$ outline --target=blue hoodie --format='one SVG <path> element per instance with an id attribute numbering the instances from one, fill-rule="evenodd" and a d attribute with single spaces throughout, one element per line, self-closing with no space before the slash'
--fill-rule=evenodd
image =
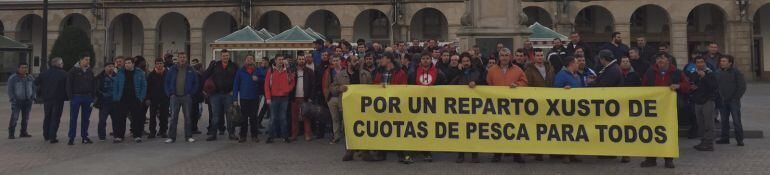
<path id="1" fill-rule="evenodd" d="M 569 86 L 572 88 L 577 88 L 584 87 L 584 84 L 581 79 L 580 75 L 571 73 L 567 70 L 566 69 L 562 69 L 562 70 L 558 72 L 554 79 L 553 87 L 562 88 Z"/>

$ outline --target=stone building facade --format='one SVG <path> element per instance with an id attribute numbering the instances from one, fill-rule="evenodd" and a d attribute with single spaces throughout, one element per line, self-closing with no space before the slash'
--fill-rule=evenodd
<path id="1" fill-rule="evenodd" d="M 0 34 L 32 45 L 35 56 L 40 56 L 43 32 L 47 35 L 49 52 L 62 27 L 73 25 L 81 28 L 89 34 L 95 49 L 97 65 L 116 56 L 130 56 L 141 55 L 152 58 L 179 51 L 189 52 L 191 58 L 205 62 L 214 58 L 207 43 L 247 25 L 277 33 L 295 25 L 310 27 L 332 39 L 354 41 L 358 39 L 374 40 L 383 42 L 434 39 L 445 41 L 458 41 L 457 31 L 462 27 L 461 20 L 466 8 L 464 0 L 257 0 L 248 1 L 222 0 L 217 1 L 189 0 L 144 0 L 140 1 L 118 0 L 50 0 L 48 24 L 42 24 L 42 3 L 38 1 L 0 1 Z M 527 14 L 524 25 L 536 22 L 551 27 L 564 34 L 574 31 L 580 32 L 586 41 L 597 43 L 606 42 L 613 31 L 621 32 L 625 43 L 633 46 L 635 37 L 644 36 L 653 44 L 667 44 L 682 65 L 689 54 L 707 42 L 713 41 L 719 43 L 721 52 L 736 56 L 738 67 L 753 79 L 770 79 L 770 19 L 762 19 L 770 14 L 770 0 L 558 0 L 522 0 L 521 9 L 510 9 Z M 42 31 L 42 25 L 49 27 L 47 32 Z M 744 1 L 748 1 L 748 5 L 740 5 Z"/>

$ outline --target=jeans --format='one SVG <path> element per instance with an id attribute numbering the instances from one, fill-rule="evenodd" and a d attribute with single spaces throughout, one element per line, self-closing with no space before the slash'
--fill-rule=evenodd
<path id="1" fill-rule="evenodd" d="M 14 135 L 15 133 L 16 124 L 18 123 L 19 115 L 21 112 L 21 127 L 20 132 L 23 136 L 24 135 L 28 134 L 28 129 L 27 131 L 30 109 L 31 111 L 32 101 L 30 100 L 17 100 L 13 102 L 12 103 L 12 112 L 9 125 L 9 135 Z"/>
<path id="2" fill-rule="evenodd" d="M 730 121 L 729 120 L 731 115 L 732 117 L 735 137 L 738 142 L 743 142 L 743 129 L 741 119 L 741 114 L 740 107 L 741 109 L 740 99 L 736 99 L 734 100 L 727 100 L 723 101 L 723 105 L 721 109 L 721 139 L 725 140 L 729 140 Z"/>
<path id="3" fill-rule="evenodd" d="M 694 104 L 694 108 L 697 121 L 698 131 L 698 135 L 702 135 L 702 144 L 708 145 L 712 145 L 715 137 L 714 132 L 715 127 L 714 124 L 714 115 L 715 105 L 713 100 L 709 100 L 704 104 Z"/>
<path id="4" fill-rule="evenodd" d="M 68 137 L 71 139 L 75 139 L 77 132 L 77 125 L 78 113 L 82 110 L 81 121 L 81 138 L 88 138 L 88 130 L 90 121 L 90 117 L 92 109 L 91 105 L 93 101 L 93 97 L 86 95 L 73 95 L 73 96 L 70 102 L 70 119 Z"/>
<path id="5" fill-rule="evenodd" d="M 191 121 L 192 101 L 191 97 L 189 95 L 181 96 L 177 96 L 173 95 L 175 96 L 171 96 L 171 110 L 172 114 L 171 115 L 169 128 L 168 133 L 169 138 L 176 141 L 177 136 L 177 132 L 179 113 L 180 107 L 184 115 L 184 134 L 185 138 L 192 138 L 192 126 L 193 122 Z"/>
<path id="6" fill-rule="evenodd" d="M 144 130 L 145 115 L 143 114 L 144 110 L 140 102 L 136 100 L 126 100 L 121 102 L 116 106 L 117 114 L 113 118 L 113 134 L 114 138 L 125 138 L 126 122 L 127 116 L 130 116 L 134 119 L 131 119 L 131 132 L 134 138 L 139 138 L 143 136 Z"/>
<path id="7" fill-rule="evenodd" d="M 209 134 L 216 135 L 219 128 L 221 124 L 225 123 L 224 119 L 225 111 L 230 108 L 233 102 L 231 95 L 223 94 L 212 94 L 209 98 L 211 105 L 213 116 L 210 117 L 211 122 L 209 126 Z"/>
<path id="8" fill-rule="evenodd" d="M 166 135 L 168 130 L 169 124 L 168 125 L 169 115 L 169 102 L 159 102 L 151 101 L 150 110 L 149 124 L 150 136 L 154 136 L 157 134 L 162 135 Z"/>
<path id="9" fill-rule="evenodd" d="M 270 105 L 271 116 L 270 121 L 269 130 L 270 138 L 288 138 L 290 133 L 289 134 L 288 109 L 289 97 L 284 96 L 280 97 L 272 97 Z"/>
<path id="10" fill-rule="evenodd" d="M 45 115 L 44 116 L 43 133 L 45 141 L 52 140 L 56 140 L 62 114 L 63 111 L 64 101 L 59 101 L 54 100 L 50 101 L 46 101 L 44 104 L 44 111 Z"/>
<path id="11" fill-rule="evenodd" d="M 198 127 L 198 122 L 202 116 L 202 112 L 201 114 L 202 108 L 201 103 L 192 103 L 192 106 L 190 110 L 191 112 L 190 116 L 191 122 L 192 131 L 200 131 Z"/>
<path id="12" fill-rule="evenodd" d="M 102 102 L 101 108 L 99 110 L 99 116 L 97 130 L 99 139 L 102 140 L 106 139 L 106 131 L 107 119 L 108 117 L 113 118 L 114 118 L 116 113 L 115 109 L 115 105 L 111 102 Z M 114 121 L 113 123 L 113 127 L 115 127 Z"/>
<path id="13" fill-rule="evenodd" d="M 251 136 L 254 138 L 258 137 L 257 118 L 258 110 L 260 101 L 257 99 L 241 99 L 240 101 L 242 117 L 241 125 L 239 134 L 240 138 L 247 138 L 247 133 L 251 132 Z"/>

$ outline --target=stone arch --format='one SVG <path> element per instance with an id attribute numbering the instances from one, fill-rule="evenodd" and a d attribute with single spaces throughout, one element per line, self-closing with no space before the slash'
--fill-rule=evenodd
<path id="1" fill-rule="evenodd" d="M 292 23 L 288 16 L 284 13 L 280 11 L 273 10 L 262 14 L 259 19 L 259 24 L 258 22 L 257 29 L 259 29 L 264 28 L 273 33 L 277 34 L 289 29 L 292 27 Z"/>
<path id="2" fill-rule="evenodd" d="M 726 29 L 727 13 L 719 5 L 708 3 L 704 3 L 693 8 L 690 12 L 687 18 L 687 40 L 688 52 L 692 52 L 700 49 L 704 49 L 707 43 L 711 42 L 715 42 L 719 44 L 720 50 L 724 51 L 726 41 L 725 34 Z"/>
<path id="3" fill-rule="evenodd" d="M 383 43 L 390 43 L 390 37 L 392 32 L 389 19 L 387 15 L 381 11 L 376 9 L 369 9 L 363 11 L 357 15 L 354 25 L 353 40 L 363 39 L 368 42 L 373 41 L 377 41 Z"/>
<path id="4" fill-rule="evenodd" d="M 341 39 L 341 24 L 339 18 L 332 12 L 328 10 L 322 9 L 321 10 L 317 10 L 310 14 L 307 18 L 304 26 L 308 27 L 330 39 L 337 40 Z"/>
<path id="5" fill-rule="evenodd" d="M 420 40 L 433 39 L 441 41 L 446 41 L 449 39 L 448 32 L 448 22 L 446 17 L 440 10 L 433 8 L 423 8 L 415 13 L 412 17 L 410 24 L 410 40 Z"/>
<path id="6" fill-rule="evenodd" d="M 60 23 L 59 28 L 60 33 L 65 27 L 72 26 L 76 27 L 87 33 L 90 39 L 91 37 L 91 23 L 88 18 L 83 15 L 79 13 L 71 13 L 63 18 Z"/>
<path id="7" fill-rule="evenodd" d="M 164 54 L 171 54 L 175 52 L 183 51 L 189 54 L 190 52 L 190 24 L 188 20 L 185 16 L 180 13 L 176 12 L 170 12 L 165 14 L 157 21 L 156 30 L 156 57 L 163 57 Z"/>
<path id="8" fill-rule="evenodd" d="M 212 58 L 214 57 L 212 50 L 209 44 L 220 38 L 225 36 L 239 29 L 236 21 L 234 17 L 229 13 L 220 11 L 209 14 L 206 18 L 203 23 L 202 32 L 202 57 L 201 62 L 206 63 Z"/>
<path id="9" fill-rule="evenodd" d="M 630 36 L 629 40 L 636 45 L 635 39 L 638 37 L 644 37 L 650 45 L 669 44 L 671 36 L 670 33 L 671 23 L 671 19 L 668 11 L 659 5 L 652 4 L 648 4 L 639 7 L 634 11 L 630 18 Z"/>
<path id="10" fill-rule="evenodd" d="M 611 36 L 611 34 L 615 31 L 614 26 L 615 21 L 613 15 L 609 10 L 604 7 L 596 5 L 591 5 L 593 6 L 588 6 L 579 11 L 575 17 L 574 23 L 575 25 L 575 31 L 581 33 L 581 37 L 587 42 L 596 44 L 601 43 L 608 41 Z"/>
<path id="11" fill-rule="evenodd" d="M 42 49 L 43 35 L 48 33 L 42 28 L 46 26 L 45 25 L 42 17 L 36 14 L 29 14 L 20 18 L 16 26 L 15 31 L 15 40 L 19 42 L 27 44 L 32 47 L 32 51 L 31 55 L 33 59 L 39 59 L 42 53 Z M 31 69 L 34 73 L 38 71 L 37 67 L 41 65 L 31 65 L 37 68 Z"/>
<path id="12" fill-rule="evenodd" d="M 751 17 L 753 22 L 753 35 L 754 47 L 752 50 L 755 56 L 752 59 L 751 64 L 755 75 L 763 79 L 767 79 L 767 75 L 770 74 L 770 6 L 770 2 L 761 6 L 756 9 Z"/>
<path id="13" fill-rule="evenodd" d="M 144 47 L 144 25 L 139 17 L 131 13 L 123 13 L 113 18 L 108 29 L 108 41 L 107 45 L 108 49 L 107 58 L 112 59 L 118 56 L 124 56 L 128 57 L 142 55 Z"/>
<path id="14" fill-rule="evenodd" d="M 528 15 L 528 19 L 525 23 L 526 27 L 527 26 L 531 25 L 537 22 L 544 26 L 552 28 L 554 27 L 554 23 L 555 19 L 554 18 L 548 11 L 541 7 L 537 6 L 530 6 L 523 9 L 524 13 Z"/>

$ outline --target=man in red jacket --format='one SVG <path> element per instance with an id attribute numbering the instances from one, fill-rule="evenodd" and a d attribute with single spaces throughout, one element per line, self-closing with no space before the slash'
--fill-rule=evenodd
<path id="1" fill-rule="evenodd" d="M 278 55 L 275 59 L 275 66 L 267 72 L 265 83 L 265 96 L 266 102 L 270 107 L 271 122 L 268 129 L 269 133 L 269 136 L 265 143 L 272 143 L 274 138 L 283 138 L 285 143 L 290 143 L 289 134 L 288 109 L 289 95 L 296 83 L 293 79 L 294 73 L 287 70 L 286 61 L 283 56 Z"/>
<path id="2" fill-rule="evenodd" d="M 643 86 L 668 86 L 673 91 L 680 93 L 688 93 L 690 89 L 690 84 L 685 75 L 682 71 L 678 70 L 674 65 L 670 64 L 669 58 L 668 54 L 660 53 L 654 56 L 656 59 L 656 64 L 651 67 L 644 76 L 642 83 Z M 654 157 L 648 157 L 641 163 L 641 167 L 651 167 L 657 165 L 656 158 Z M 664 158 L 666 168 L 674 168 L 673 158 Z"/>

